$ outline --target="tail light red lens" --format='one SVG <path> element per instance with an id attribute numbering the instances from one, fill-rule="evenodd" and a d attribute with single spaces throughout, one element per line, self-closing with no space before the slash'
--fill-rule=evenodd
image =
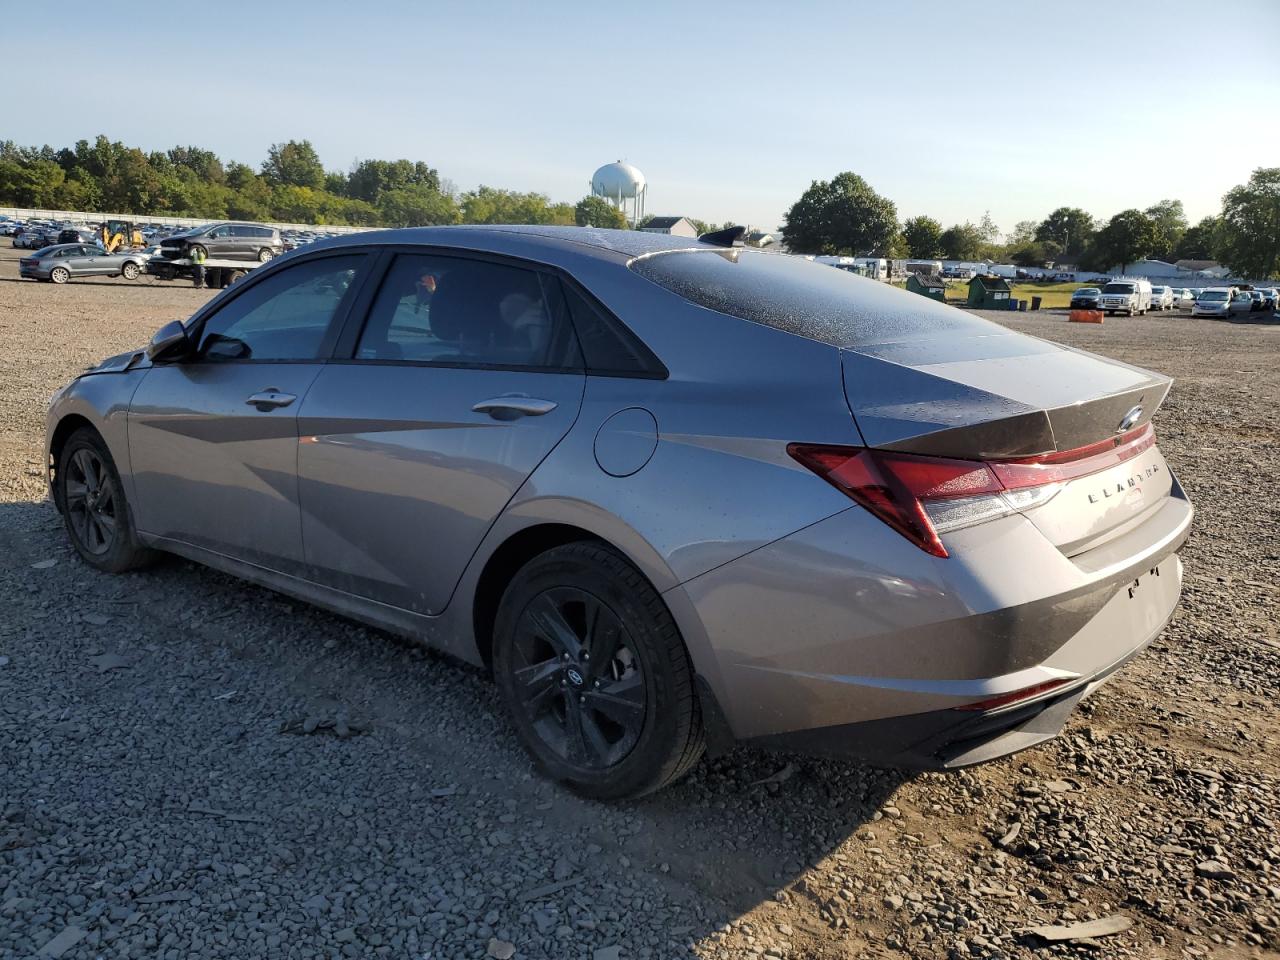
<path id="1" fill-rule="evenodd" d="M 1058 678 L 1043 683 L 1028 687 L 1006 694 L 953 708 L 960 711 L 983 711 L 994 710 L 1033 698 L 1062 686 L 1070 682 L 1070 678 Z"/>
<path id="2" fill-rule="evenodd" d="M 1018 459 L 986 461 L 931 457 L 847 446 L 788 444 L 788 455 L 863 506 L 928 553 L 943 558 L 949 556 L 938 534 L 1013 513 L 1047 501 L 1068 481 L 1104 470 L 1139 455 L 1156 443 L 1150 424 L 1114 438 L 1071 450 Z"/>

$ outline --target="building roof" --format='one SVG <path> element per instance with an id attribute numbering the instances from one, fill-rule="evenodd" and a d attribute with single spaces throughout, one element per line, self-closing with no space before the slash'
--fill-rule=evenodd
<path id="1" fill-rule="evenodd" d="M 654 217 L 647 222 L 643 224 L 643 228 L 660 229 L 670 228 L 687 219 L 682 216 L 667 216 L 665 217 Z"/>

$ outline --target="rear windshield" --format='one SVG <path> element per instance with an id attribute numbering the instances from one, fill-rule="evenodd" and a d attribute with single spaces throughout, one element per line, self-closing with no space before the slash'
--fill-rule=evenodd
<path id="1" fill-rule="evenodd" d="M 1135 288 L 1134 284 L 1128 283 L 1108 283 L 1103 290 L 1104 293 L 1130 293 L 1134 292 Z"/>
<path id="2" fill-rule="evenodd" d="M 1225 301 L 1228 297 L 1227 291 L 1206 291 L 1200 294 L 1199 299 L 1206 301 Z"/>
<path id="3" fill-rule="evenodd" d="M 631 261 L 630 267 L 635 273 L 671 291 L 696 305 L 836 346 L 851 347 L 932 338 L 951 332 L 989 336 L 993 325 L 973 315 L 871 279 L 795 256 L 738 249 L 659 253 Z"/>

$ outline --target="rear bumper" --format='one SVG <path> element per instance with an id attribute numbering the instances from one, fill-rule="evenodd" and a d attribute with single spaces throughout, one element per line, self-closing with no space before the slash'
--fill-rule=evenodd
<path id="1" fill-rule="evenodd" d="M 1057 737 L 1080 702 L 1151 643 L 1171 620 L 1174 610 L 1171 604 L 1162 622 L 1114 662 L 1036 698 L 988 711 L 965 711 L 954 708 L 756 738 L 748 742 L 761 747 L 815 755 L 862 760 L 880 766 L 914 770 L 955 770 L 1002 758 Z M 1181 563 L 1175 554 L 1160 566 L 1160 578 L 1173 578 L 1178 586 L 1173 589 L 1174 603 L 1181 583 Z M 1113 602 L 1134 602 L 1125 589 Z"/>
<path id="2" fill-rule="evenodd" d="M 1006 755 L 1056 735 L 1077 702 L 1156 637 L 1173 614 L 1181 589 L 1182 567 L 1176 553 L 1189 531 L 1193 510 L 1176 481 L 1171 496 L 1140 525 L 1084 554 L 1067 558 L 1023 517 L 1009 517 L 948 535 L 949 559 L 931 558 L 859 507 L 843 512 L 666 592 L 692 650 L 710 651 L 694 663 L 712 690 L 734 739 L 806 753 L 845 756 L 912 768 L 956 768 Z M 1048 683 L 1059 685 L 1031 699 L 987 712 L 961 709 Z"/>

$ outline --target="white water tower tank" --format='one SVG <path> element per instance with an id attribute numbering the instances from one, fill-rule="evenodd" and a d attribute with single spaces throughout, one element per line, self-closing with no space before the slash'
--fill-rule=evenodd
<path id="1" fill-rule="evenodd" d="M 600 167 L 594 174 L 591 181 L 591 194 L 610 200 L 626 214 L 634 225 L 642 218 L 647 184 L 643 173 L 634 166 L 620 160 Z"/>

